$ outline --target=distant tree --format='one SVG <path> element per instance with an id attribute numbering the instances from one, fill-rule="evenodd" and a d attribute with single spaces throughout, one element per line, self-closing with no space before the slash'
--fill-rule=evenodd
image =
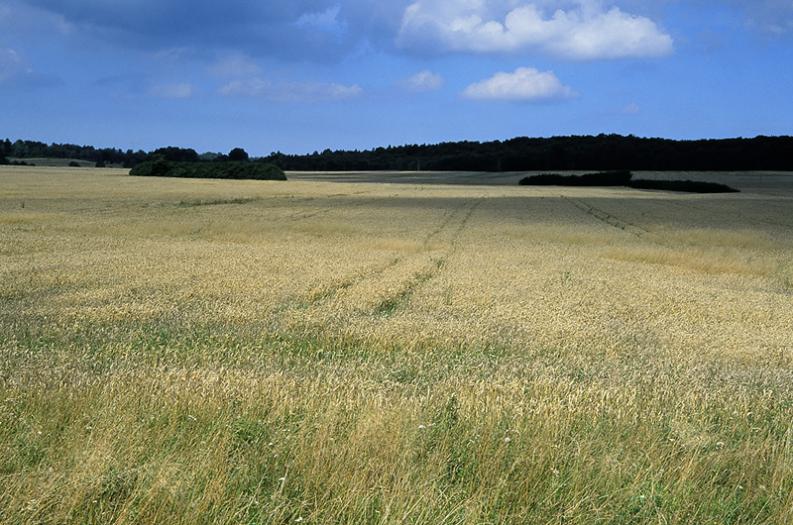
<path id="1" fill-rule="evenodd" d="M 96 168 L 105 168 L 106 166 L 106 162 L 103 160 L 101 159 L 97 161 L 95 165 Z"/>
<path id="2" fill-rule="evenodd" d="M 13 143 L 12 147 L 11 156 L 21 158 L 28 157 L 27 141 L 18 140 Z"/>
<path id="3" fill-rule="evenodd" d="M 242 148 L 233 148 L 229 153 L 227 158 L 231 161 L 248 161 L 249 157 L 248 153 Z"/>
<path id="4" fill-rule="evenodd" d="M 195 150 L 187 148 L 169 147 L 160 148 L 151 153 L 150 157 L 157 158 L 161 158 L 167 161 L 176 162 L 195 162 L 199 160 L 198 154 Z"/>
<path id="5" fill-rule="evenodd" d="M 9 164 L 9 163 L 8 159 L 4 156 L 0 155 L 0 165 L 5 165 Z"/>
<path id="6" fill-rule="evenodd" d="M 78 162 L 74 161 L 70 161 L 68 165 L 68 167 L 81 167 L 81 164 Z"/>

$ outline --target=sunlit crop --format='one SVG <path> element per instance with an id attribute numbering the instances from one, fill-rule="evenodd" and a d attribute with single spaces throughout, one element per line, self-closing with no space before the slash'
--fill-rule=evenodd
<path id="1" fill-rule="evenodd" d="M 412 523 L 421 524 L 560 523 L 793 524 L 793 185 L 758 186 L 736 195 L 684 195 L 623 189 L 384 185 L 317 182 L 290 176 L 289 182 L 140 179 L 114 170 L 0 169 L 0 523 Z"/>

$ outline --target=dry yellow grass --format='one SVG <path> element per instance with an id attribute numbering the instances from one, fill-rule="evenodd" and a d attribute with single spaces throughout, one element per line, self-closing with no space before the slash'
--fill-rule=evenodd
<path id="1" fill-rule="evenodd" d="M 2 168 L 0 183 L 0 523 L 711 523 L 787 524 L 793 520 L 793 194 L 783 177 L 739 195 L 697 196 L 623 190 L 331 183 L 310 181 L 278 182 L 136 179 L 117 171 Z"/>

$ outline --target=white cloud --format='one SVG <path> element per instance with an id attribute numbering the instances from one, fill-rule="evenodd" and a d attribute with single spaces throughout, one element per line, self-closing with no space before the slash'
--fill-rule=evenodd
<path id="1" fill-rule="evenodd" d="M 311 12 L 305 13 L 299 17 L 296 23 L 297 27 L 306 27 L 328 32 L 338 32 L 344 30 L 344 25 L 339 20 L 339 16 L 341 9 L 341 5 L 334 5 L 323 11 Z"/>
<path id="2" fill-rule="evenodd" d="M 271 82 L 256 78 L 258 79 L 242 80 L 238 80 L 230 82 L 220 88 L 220 94 L 227 96 L 239 95 L 244 96 L 260 96 L 266 93 L 271 86 Z"/>
<path id="3" fill-rule="evenodd" d="M 21 35 L 34 31 L 41 34 L 68 36 L 75 32 L 75 26 L 67 20 L 65 16 L 52 12 L 46 8 L 36 7 L 34 2 L 14 0 L 8 1 L 0 0 L 0 35 L 14 34 Z"/>
<path id="4" fill-rule="evenodd" d="M 16 50 L 9 48 L 0 48 L 0 83 L 10 82 L 12 83 L 36 80 L 40 81 L 45 79 L 39 75 L 37 75 L 29 65 Z"/>
<path id="5" fill-rule="evenodd" d="M 627 13 L 616 7 L 605 9 L 600 0 L 543 0 L 520 3 L 506 0 L 416 0 L 405 11 L 397 40 L 398 46 L 424 52 L 431 50 L 489 53 L 536 50 L 571 59 L 603 59 L 658 56 L 669 54 L 673 49 L 673 39 L 648 18 Z"/>
<path id="6" fill-rule="evenodd" d="M 157 97 L 175 99 L 184 99 L 192 97 L 194 90 L 193 86 L 188 83 L 177 83 L 173 84 L 164 84 L 155 86 L 150 90 L 150 94 Z"/>
<path id="7" fill-rule="evenodd" d="M 413 91 L 432 91 L 440 89 L 443 86 L 444 80 L 441 75 L 428 70 L 424 70 L 407 79 L 406 84 L 409 89 Z"/>
<path id="8" fill-rule="evenodd" d="M 4 48 L 0 47 L 0 85 L 7 86 L 15 86 L 19 89 L 36 89 L 44 87 L 51 87 L 60 84 L 61 80 L 56 76 L 46 74 L 42 74 L 34 70 L 24 57 L 15 50 L 10 48 Z"/>
<path id="9" fill-rule="evenodd" d="M 233 54 L 222 58 L 210 66 L 209 70 L 211 74 L 221 77 L 250 77 L 261 73 L 261 69 L 249 56 L 242 54 Z"/>
<path id="10" fill-rule="evenodd" d="M 355 98 L 363 94 L 363 89 L 357 85 L 346 85 L 334 83 L 301 83 L 297 82 L 281 83 L 275 83 L 258 77 L 245 80 L 236 80 L 228 83 L 219 89 L 221 94 L 227 96 L 238 96 L 259 97 L 275 101 L 307 101 L 340 100 Z"/>
<path id="11" fill-rule="evenodd" d="M 174 63 L 182 61 L 195 53 L 194 49 L 187 47 L 173 47 L 164 49 L 154 52 L 154 58 L 161 61 Z"/>
<path id="12" fill-rule="evenodd" d="M 793 1 L 789 0 L 733 0 L 733 2 L 739 4 L 747 11 L 748 23 L 751 27 L 770 34 L 782 35 L 793 31 Z"/>
<path id="13" fill-rule="evenodd" d="M 25 71 L 26 69 L 22 60 L 18 53 L 14 50 L 9 48 L 0 48 L 0 82 L 4 81 Z"/>
<path id="14" fill-rule="evenodd" d="M 635 115 L 640 113 L 641 109 L 639 105 L 635 102 L 632 102 L 623 108 L 623 113 L 629 115 Z"/>
<path id="15" fill-rule="evenodd" d="M 575 96 L 575 92 L 569 87 L 564 85 L 552 71 L 541 72 L 533 68 L 519 68 L 512 73 L 501 72 L 488 79 L 473 84 L 467 87 L 463 93 L 464 97 L 477 100 L 537 101 L 543 101 L 569 98 Z"/>

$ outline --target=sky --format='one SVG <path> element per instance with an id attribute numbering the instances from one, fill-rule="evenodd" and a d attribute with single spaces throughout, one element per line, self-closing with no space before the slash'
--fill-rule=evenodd
<path id="1" fill-rule="evenodd" d="M 292 153 L 462 140 L 491 140 L 515 137 L 611 133 L 684 139 L 793 134 L 793 0 L 192 0 L 0 0 L 0 137 L 150 150 L 168 144 L 204 151 L 225 151 L 238 146 L 257 156 L 277 151 Z"/>

